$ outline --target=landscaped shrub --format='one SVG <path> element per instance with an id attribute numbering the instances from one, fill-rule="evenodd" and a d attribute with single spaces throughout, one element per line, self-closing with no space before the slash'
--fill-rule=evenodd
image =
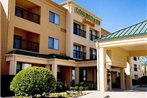
<path id="1" fill-rule="evenodd" d="M 132 84 L 134 85 L 138 85 L 138 80 L 132 79 Z"/>
<path id="2" fill-rule="evenodd" d="M 90 81 L 86 81 L 88 82 L 81 82 L 78 84 L 74 86 L 70 87 L 70 90 L 80 91 L 87 90 L 96 90 L 97 89 L 97 85 Z"/>
<path id="3" fill-rule="evenodd" d="M 57 92 L 63 92 L 69 90 L 69 87 L 67 86 L 68 85 L 62 82 L 57 82 L 56 91 Z"/>
<path id="4" fill-rule="evenodd" d="M 141 85 L 147 85 L 147 76 L 144 76 L 138 79 L 138 84 Z"/>
<path id="5" fill-rule="evenodd" d="M 25 69 L 19 72 L 13 79 L 10 85 L 10 90 L 14 92 L 15 92 L 16 96 L 35 96 L 36 94 L 43 95 L 43 94 L 51 92 L 55 90 L 56 86 L 56 82 L 54 77 L 51 72 L 48 71 L 48 69 L 40 67 L 32 67 Z"/>

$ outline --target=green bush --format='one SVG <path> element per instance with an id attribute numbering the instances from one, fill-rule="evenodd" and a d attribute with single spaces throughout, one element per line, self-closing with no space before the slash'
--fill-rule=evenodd
<path id="1" fill-rule="evenodd" d="M 69 87 L 67 86 L 68 85 L 62 82 L 57 82 L 56 91 L 57 92 L 63 92 L 69 90 Z"/>
<path id="2" fill-rule="evenodd" d="M 14 92 L 15 92 L 16 96 L 36 96 L 37 94 L 42 95 L 46 93 L 49 93 L 55 90 L 56 86 L 56 82 L 54 77 L 51 72 L 48 71 L 48 69 L 40 67 L 32 67 L 25 69 L 19 72 L 13 79 L 10 85 L 10 90 Z"/>
<path id="3" fill-rule="evenodd" d="M 88 81 L 89 82 L 81 82 L 78 84 L 74 86 L 70 87 L 70 90 L 80 91 L 89 90 L 96 90 L 97 89 L 97 85 L 92 82 Z"/>
<path id="4" fill-rule="evenodd" d="M 141 85 L 147 85 L 147 76 L 144 76 L 138 79 L 138 84 Z"/>

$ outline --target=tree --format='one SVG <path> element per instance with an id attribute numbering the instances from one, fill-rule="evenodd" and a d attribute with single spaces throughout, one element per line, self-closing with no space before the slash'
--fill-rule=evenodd
<path id="1" fill-rule="evenodd" d="M 48 71 L 48 69 L 41 67 L 32 67 L 25 69 L 19 72 L 13 79 L 10 85 L 10 90 L 14 92 L 15 92 L 16 96 L 36 96 L 38 94 L 42 96 L 45 92 L 45 94 L 48 93 L 49 93 L 55 90 L 56 88 L 56 82 L 54 77 L 51 72 Z"/>
<path id="2" fill-rule="evenodd" d="M 146 76 L 147 74 L 147 56 L 141 56 L 140 59 L 141 62 L 144 66 L 144 76 Z"/>

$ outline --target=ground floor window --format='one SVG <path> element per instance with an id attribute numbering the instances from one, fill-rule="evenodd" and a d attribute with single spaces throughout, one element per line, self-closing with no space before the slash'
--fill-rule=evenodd
<path id="1" fill-rule="evenodd" d="M 57 80 L 60 81 L 62 80 L 62 68 L 60 67 L 58 67 L 57 72 Z"/>
<path id="2" fill-rule="evenodd" d="M 87 81 L 87 70 L 85 69 L 80 69 L 80 75 L 79 76 L 80 82 L 84 82 Z"/>
<path id="3" fill-rule="evenodd" d="M 134 77 L 137 81 L 138 78 L 138 75 L 134 75 Z"/>
<path id="4" fill-rule="evenodd" d="M 17 73 L 23 69 L 27 68 L 32 66 L 32 64 L 25 63 L 19 62 L 17 62 L 16 70 L 16 74 Z"/>

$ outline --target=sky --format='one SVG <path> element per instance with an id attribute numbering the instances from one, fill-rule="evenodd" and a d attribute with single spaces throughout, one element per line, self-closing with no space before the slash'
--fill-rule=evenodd
<path id="1" fill-rule="evenodd" d="M 135 24 L 141 22 L 145 20 L 147 20 L 147 0 L 72 0 L 87 9 L 102 19 L 102 21 L 101 26 L 108 31 L 112 33 L 116 31 L 124 28 Z M 52 0 L 55 1 L 57 3 L 61 3 L 67 0 Z"/>

